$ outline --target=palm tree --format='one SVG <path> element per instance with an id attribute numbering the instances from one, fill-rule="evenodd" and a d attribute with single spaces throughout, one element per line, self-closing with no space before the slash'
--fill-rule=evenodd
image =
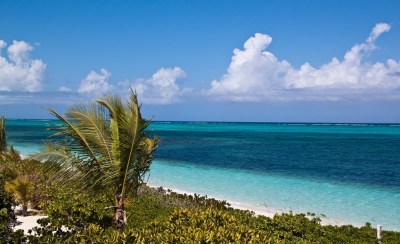
<path id="1" fill-rule="evenodd" d="M 23 176 L 18 176 L 17 178 L 11 181 L 7 181 L 5 185 L 6 190 L 14 195 L 18 202 L 18 203 L 22 205 L 22 212 L 23 216 L 27 216 L 28 203 L 31 200 L 33 185 L 28 178 L 29 177 Z"/>
<path id="2" fill-rule="evenodd" d="M 0 160 L 9 160 L 16 161 L 21 159 L 20 155 L 18 151 L 14 149 L 13 145 L 7 143 L 6 134 L 5 120 L 5 116 L 4 115 L 0 117 Z"/>
<path id="3" fill-rule="evenodd" d="M 158 144 L 158 137 L 151 138 L 145 130 L 151 121 L 142 118 L 136 94 L 132 89 L 125 105 L 119 96 L 109 95 L 87 106 L 79 105 L 72 106 L 63 117 L 55 111 L 50 108 L 51 113 L 63 123 L 63 127 L 55 135 L 64 138 L 57 143 L 47 143 L 46 149 L 33 157 L 38 160 L 52 162 L 60 167 L 62 172 L 75 181 L 80 181 L 84 187 L 104 191 L 112 202 L 114 210 L 113 225 L 118 231 L 122 232 L 126 221 L 124 204 L 129 194 L 136 195 L 139 187 L 143 183 L 145 175 L 148 171 L 153 158 L 153 154 Z"/>
<path id="4" fill-rule="evenodd" d="M 7 147 L 6 136 L 5 121 L 5 117 L 4 115 L 0 117 L 0 154 L 4 153 L 6 151 Z"/>

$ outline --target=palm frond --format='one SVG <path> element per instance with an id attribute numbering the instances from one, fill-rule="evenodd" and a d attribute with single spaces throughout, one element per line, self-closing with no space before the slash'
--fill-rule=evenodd
<path id="1" fill-rule="evenodd" d="M 50 113 L 52 114 L 67 126 L 67 130 L 65 130 L 64 135 L 65 136 L 69 136 L 71 137 L 78 142 L 78 146 L 73 147 L 73 144 L 69 145 L 71 147 L 73 152 L 75 150 L 80 152 L 82 157 L 86 152 L 89 156 L 91 158 L 97 163 L 101 169 L 102 163 L 98 156 L 90 145 L 81 131 L 72 123 L 60 115 L 54 110 L 50 108 Z"/>
<path id="2" fill-rule="evenodd" d="M 29 158 L 35 160 L 42 162 L 50 162 L 46 165 L 45 169 L 52 178 L 65 183 L 63 184 L 68 184 L 68 181 L 73 181 L 81 177 L 82 171 L 80 168 L 80 162 L 79 158 L 64 147 L 59 146 L 53 143 L 47 141 L 45 144 L 45 148 L 38 153 Z"/>
<path id="3" fill-rule="evenodd" d="M 112 142 L 113 144 L 112 136 L 109 129 L 109 124 L 107 120 L 106 115 L 105 109 L 103 106 L 99 106 L 95 104 L 91 104 L 93 105 L 87 107 L 81 106 L 77 106 L 70 109 L 67 113 L 66 116 L 76 122 L 75 125 L 80 131 L 85 138 L 88 143 L 95 152 L 98 157 L 103 163 L 102 167 L 106 167 L 109 165 L 103 165 L 114 161 L 114 158 L 112 150 Z"/>
<path id="4" fill-rule="evenodd" d="M 31 199 L 32 191 L 33 186 L 27 176 L 20 176 L 15 179 L 11 181 L 7 181 L 5 185 L 5 189 L 9 192 L 13 194 L 21 204 L 27 204 L 27 202 Z"/>
<path id="5" fill-rule="evenodd" d="M 97 101 L 97 103 L 104 107 L 109 111 L 110 123 L 110 127 L 112 142 L 112 152 L 114 159 L 114 164 L 119 165 L 121 161 L 120 135 L 120 127 L 124 122 L 126 115 L 124 106 L 119 96 L 113 95 L 109 95 L 102 99 Z"/>

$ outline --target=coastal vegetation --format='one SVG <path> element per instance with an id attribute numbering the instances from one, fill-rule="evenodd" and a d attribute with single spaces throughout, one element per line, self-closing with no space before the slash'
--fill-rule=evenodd
<path id="1" fill-rule="evenodd" d="M 112 222 L 115 229 L 122 232 L 127 221 L 124 205 L 130 194 L 136 195 L 145 174 L 149 169 L 158 141 L 158 137 L 150 138 L 145 130 L 151 122 L 142 118 L 136 94 L 132 91 L 125 105 L 118 96 L 110 95 L 88 106 L 82 105 L 75 105 L 67 111 L 64 117 L 53 110 L 49 111 L 65 125 L 58 129 L 56 136 L 61 136 L 60 140 L 54 143 L 47 142 L 46 149 L 32 158 L 44 162 L 54 163 L 57 168 L 57 173 L 61 173 L 60 177 L 64 174 L 68 175 L 67 182 L 78 183 L 80 187 L 95 190 L 101 190 L 106 196 L 112 206 L 110 208 L 114 209 L 114 216 Z"/>
<path id="2" fill-rule="evenodd" d="M 5 190 L 5 178 L 3 174 L 3 170 L 1 170 L 0 179 L 0 239 L 3 240 L 7 240 L 11 233 L 12 229 L 8 227 L 10 222 L 11 223 L 15 222 L 15 217 L 13 213 L 13 206 L 15 206 L 15 200 L 12 195 L 12 194 Z"/>
<path id="3" fill-rule="evenodd" d="M 50 200 L 46 209 L 47 217 L 39 220 L 41 226 L 33 229 L 32 235 L 23 236 L 20 232 L 13 233 L 12 237 L 14 242 L 51 243 L 376 243 L 376 230 L 368 224 L 360 228 L 348 225 L 344 226 L 324 226 L 320 224 L 320 219 L 311 215 L 287 213 L 270 218 L 263 216 L 257 216 L 249 211 L 233 209 L 225 202 L 197 195 L 193 196 L 167 191 L 161 188 L 155 189 L 142 185 L 135 197 L 131 196 L 127 199 L 126 206 L 127 216 L 129 220 L 122 234 L 114 230 L 110 221 L 114 212 L 104 208 L 108 201 L 106 197 L 98 193 L 89 191 L 84 192 L 55 184 L 49 191 Z M 398 243 L 400 239 L 400 232 L 384 231 L 382 243 Z"/>
<path id="4" fill-rule="evenodd" d="M 329 226 L 321 225 L 321 218 L 310 213 L 304 214 L 284 213 L 273 217 L 259 216 L 250 211 L 234 209 L 225 201 L 221 201 L 205 196 L 180 194 L 161 188 L 151 188 L 145 184 L 145 177 L 150 167 L 159 139 L 155 136 L 151 137 L 147 127 L 150 121 L 142 118 L 136 94 L 132 91 L 128 99 L 125 103 L 117 96 L 110 95 L 88 106 L 76 105 L 70 108 L 64 117 L 53 110 L 49 111 L 63 123 L 62 127 L 55 128 L 55 134 L 51 141 L 46 142 L 46 148 L 32 158 L 22 159 L 16 151 L 6 143 L 6 132 L 5 119 L 0 120 L 0 139 L 2 147 L 0 153 L 0 243 L 197 243 L 377 243 L 376 230 L 368 223 L 360 228 L 349 225 L 341 226 Z M 37 222 L 41 225 L 26 233 L 19 231 L 12 232 L 10 226 L 15 224 L 14 208 L 18 205 L 23 207 L 20 214 L 26 215 L 38 213 L 45 216 Z M 400 232 L 384 231 L 382 243 L 400 243 Z"/>

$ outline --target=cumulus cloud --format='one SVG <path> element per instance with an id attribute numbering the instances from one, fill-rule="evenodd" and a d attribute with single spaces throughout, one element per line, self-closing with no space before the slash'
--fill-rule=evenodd
<path id="1" fill-rule="evenodd" d="M 385 23 L 379 23 L 373 29 L 370 35 L 364 43 L 354 45 L 350 50 L 345 53 L 343 60 L 334 58 L 328 63 L 316 68 L 307 63 L 303 64 L 299 69 L 295 68 L 287 61 L 278 59 L 270 52 L 266 51 L 272 40 L 270 36 L 258 33 L 245 42 L 243 50 L 235 49 L 229 66 L 226 73 L 219 80 L 211 81 L 211 88 L 205 93 L 222 99 L 238 101 L 283 100 L 337 100 L 346 97 L 362 97 L 363 93 L 369 97 L 377 97 L 398 98 L 395 91 L 400 89 L 400 65 L 398 61 L 390 59 L 385 62 L 370 63 L 364 61 L 366 55 L 376 49 L 374 42 L 381 34 L 390 30 L 390 26 Z"/>
<path id="2" fill-rule="evenodd" d="M 255 35 L 247 40 L 244 45 L 244 50 L 235 49 L 233 52 L 234 54 L 226 74 L 219 80 L 212 80 L 210 94 L 216 95 L 228 96 L 233 100 L 239 100 L 248 101 L 257 100 L 268 93 L 272 89 L 279 87 L 282 87 L 282 75 L 288 72 L 291 67 L 287 60 L 280 61 L 270 52 L 264 51 L 272 41 L 271 37 L 267 35 L 256 33 Z"/>
<path id="3" fill-rule="evenodd" d="M 186 76 L 185 72 L 179 67 L 175 67 L 173 68 L 162 68 L 153 74 L 150 78 L 146 79 L 139 79 L 132 83 L 128 81 L 124 81 L 119 83 L 120 86 L 127 87 L 131 87 L 136 90 L 137 93 L 143 103 L 152 104 L 168 104 L 178 102 L 181 96 L 191 91 L 191 89 L 185 88 L 181 89 L 178 84 L 178 81 Z"/>
<path id="4" fill-rule="evenodd" d="M 111 77 L 111 73 L 106 69 L 102 68 L 98 74 L 96 71 L 91 71 L 85 78 L 81 80 L 78 90 L 79 94 L 80 93 L 91 95 L 96 97 L 103 94 L 108 92 L 109 91 L 113 88 L 111 84 L 109 84 L 109 81 Z"/>
<path id="5" fill-rule="evenodd" d="M 39 60 L 30 58 L 30 53 L 34 48 L 29 43 L 22 41 L 16 41 L 14 40 L 12 44 L 7 47 L 7 55 L 3 57 L 3 51 L 7 46 L 6 42 L 0 39 L 0 91 L 20 91 L 35 92 L 40 91 L 45 77 L 46 64 Z"/>

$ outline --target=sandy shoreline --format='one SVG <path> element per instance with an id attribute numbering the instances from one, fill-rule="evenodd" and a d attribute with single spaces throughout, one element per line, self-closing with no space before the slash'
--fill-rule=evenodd
<path id="1" fill-rule="evenodd" d="M 238 203 L 240 202 L 234 202 L 224 199 L 220 199 L 217 197 L 207 195 L 207 197 L 222 201 L 223 200 L 227 201 L 231 207 L 237 209 L 253 211 L 257 215 L 263 215 L 267 217 L 273 218 L 276 214 L 280 214 L 290 212 L 282 210 L 270 208 L 266 206 L 261 207 L 248 204 Z M 18 224 L 14 227 L 14 231 L 19 230 L 24 230 L 24 234 L 28 234 L 28 230 L 38 226 L 37 220 L 41 218 L 46 218 L 47 216 L 32 215 L 34 216 L 17 216 L 17 220 Z M 337 226 L 350 224 L 357 227 L 361 227 L 363 225 L 359 225 L 352 223 L 347 223 L 329 218 L 321 217 L 321 225 L 333 225 Z M 147 184 L 149 187 L 156 188 L 162 187 L 165 189 L 169 189 L 177 193 L 182 194 L 193 195 L 198 193 L 185 191 L 180 189 L 172 188 L 166 188 L 162 186 Z"/>
<path id="2" fill-rule="evenodd" d="M 263 215 L 267 217 L 273 218 L 276 214 L 289 213 L 289 211 L 285 211 L 280 209 L 275 209 L 265 206 L 261 207 L 237 202 L 230 201 L 226 199 L 222 199 L 213 196 L 207 195 L 207 197 L 217 199 L 215 200 L 225 201 L 229 203 L 232 208 L 243 210 L 248 210 L 253 212 L 257 215 Z M 321 224 L 324 225 L 332 225 L 336 226 L 347 225 L 352 225 L 356 227 L 359 227 L 363 226 L 362 224 L 352 223 L 341 221 L 334 219 L 319 216 L 321 219 Z M 190 192 L 179 189 L 174 188 L 170 188 L 162 186 L 153 185 L 151 184 L 146 184 L 150 187 L 155 188 L 163 187 L 165 189 L 169 189 L 173 191 L 174 192 L 181 194 L 193 195 L 199 193 Z M 299 213 L 294 211 L 293 211 L 294 214 Z"/>

